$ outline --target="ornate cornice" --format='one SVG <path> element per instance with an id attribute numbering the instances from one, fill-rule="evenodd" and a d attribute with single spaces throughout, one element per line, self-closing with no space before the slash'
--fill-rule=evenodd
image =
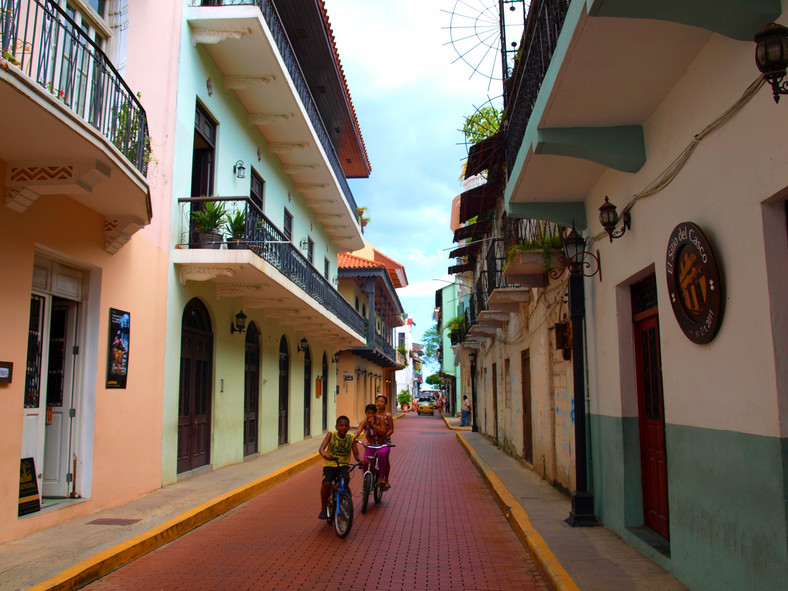
<path id="1" fill-rule="evenodd" d="M 277 154 L 284 153 L 288 153 L 306 149 L 310 145 L 309 142 L 294 142 L 290 143 L 280 142 L 278 143 L 273 143 L 269 144 L 269 150 L 273 153 Z"/>
<path id="2" fill-rule="evenodd" d="M 267 113 L 257 112 L 257 113 L 248 113 L 248 123 L 251 125 L 268 125 L 274 123 L 288 120 L 294 117 L 294 113 Z"/>
<path id="3" fill-rule="evenodd" d="M 208 29 L 201 28 L 192 30 L 193 43 L 196 47 L 197 43 L 204 44 L 216 44 L 229 39 L 241 39 L 252 32 L 247 28 L 226 28 Z"/>
<path id="4" fill-rule="evenodd" d="M 222 276 L 231 276 L 241 267 L 237 265 L 220 266 L 206 265 L 187 265 L 180 266 L 179 273 L 180 283 L 184 284 L 188 281 L 210 281 Z"/>
<path id="5" fill-rule="evenodd" d="M 277 79 L 274 75 L 254 76 L 248 76 L 231 75 L 223 77 L 224 88 L 228 90 L 231 89 L 244 89 L 249 88 L 263 84 L 269 84 Z"/>

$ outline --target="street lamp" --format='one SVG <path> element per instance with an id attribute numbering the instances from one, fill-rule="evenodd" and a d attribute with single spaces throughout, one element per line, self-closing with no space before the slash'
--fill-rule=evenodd
<path id="1" fill-rule="evenodd" d="M 756 64 L 763 75 L 763 78 L 771 84 L 775 103 L 779 102 L 780 95 L 788 93 L 788 81 L 784 81 L 788 64 L 788 28 L 778 24 L 770 23 L 761 29 L 754 37 L 756 44 Z"/>
<path id="2" fill-rule="evenodd" d="M 584 276 L 592 276 L 601 271 L 598 257 L 585 251 L 585 241 L 574 228 L 563 239 L 564 252 L 570 274 L 568 291 L 569 297 L 569 309 L 572 328 L 572 353 L 575 419 L 574 424 L 575 446 L 575 490 L 572 494 L 572 509 L 566 521 L 570 526 L 577 527 L 599 525 L 594 513 L 594 502 L 593 495 L 588 489 L 586 443 L 585 384 L 584 333 L 585 306 L 584 283 Z M 588 255 L 596 264 L 596 268 L 590 273 L 585 271 L 591 264 L 585 260 Z"/>

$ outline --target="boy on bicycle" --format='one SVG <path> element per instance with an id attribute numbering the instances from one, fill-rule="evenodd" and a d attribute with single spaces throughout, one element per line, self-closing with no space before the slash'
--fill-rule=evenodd
<path id="1" fill-rule="evenodd" d="M 323 478 L 321 488 L 321 511 L 318 518 L 323 520 L 327 519 L 326 509 L 331 483 L 341 472 L 345 472 L 348 484 L 350 479 L 348 470 L 351 450 L 355 458 L 356 462 L 360 462 L 358 447 L 354 435 L 348 433 L 350 426 L 348 417 L 343 415 L 336 419 L 336 430 L 328 432 L 320 446 L 319 453 L 323 458 Z"/>

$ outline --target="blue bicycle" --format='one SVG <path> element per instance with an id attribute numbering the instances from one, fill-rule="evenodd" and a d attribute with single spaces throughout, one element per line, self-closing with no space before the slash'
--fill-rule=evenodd
<path id="1" fill-rule="evenodd" d="M 351 491 L 347 486 L 348 476 L 355 468 L 361 466 L 361 464 L 340 464 L 338 460 L 334 459 L 338 467 L 348 466 L 349 470 L 340 472 L 334 479 L 331 484 L 328 503 L 326 507 L 327 521 L 329 525 L 333 525 L 336 535 L 341 538 L 345 538 L 349 533 L 352 527 L 354 514 L 354 510 Z"/>

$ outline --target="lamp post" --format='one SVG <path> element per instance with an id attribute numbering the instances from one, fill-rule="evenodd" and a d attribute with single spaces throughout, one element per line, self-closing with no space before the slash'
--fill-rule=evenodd
<path id="1" fill-rule="evenodd" d="M 575 490 L 572 494 L 572 509 L 566 521 L 570 526 L 577 527 L 598 525 L 594 512 L 594 502 L 593 495 L 588 489 L 586 444 L 584 329 L 585 309 L 584 276 L 590 276 L 583 270 L 590 264 L 584 260 L 586 255 L 590 255 L 596 262 L 597 268 L 592 275 L 599 271 L 599 259 L 592 254 L 585 252 L 585 241 L 573 228 L 564 238 L 564 249 L 570 275 L 568 288 L 570 317 L 572 329 L 572 352 L 574 397 L 575 475 Z"/>

